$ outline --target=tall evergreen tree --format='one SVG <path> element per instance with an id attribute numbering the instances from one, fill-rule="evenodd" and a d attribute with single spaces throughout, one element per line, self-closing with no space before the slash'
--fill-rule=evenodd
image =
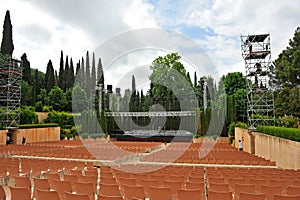
<path id="1" fill-rule="evenodd" d="M 136 94 L 136 84 L 134 75 L 132 75 L 132 94 Z"/>
<path id="2" fill-rule="evenodd" d="M 34 78 L 33 83 L 34 81 L 33 90 L 33 102 L 36 102 L 37 98 L 38 95 L 40 90 L 39 79 L 38 69 L 35 69 Z"/>
<path id="3" fill-rule="evenodd" d="M 8 9 L 6 12 L 3 28 L 3 36 L 1 44 L 1 54 L 7 54 L 11 56 L 12 56 L 14 48 L 12 36 L 12 26 L 10 17 L 10 13 Z"/>
<path id="4" fill-rule="evenodd" d="M 69 81 L 68 79 L 70 67 L 69 66 L 68 56 L 66 56 L 65 66 L 64 73 L 64 81 L 63 79 L 64 83 L 64 93 L 69 87 Z"/>
<path id="5" fill-rule="evenodd" d="M 58 85 L 61 89 L 65 90 L 65 89 L 64 85 L 65 86 L 64 82 L 65 78 L 64 61 L 63 56 L 63 51 L 61 51 L 60 64 L 59 72 L 58 77 Z"/>
<path id="6" fill-rule="evenodd" d="M 50 61 L 49 59 L 47 66 L 45 77 L 45 87 L 48 93 L 55 85 L 55 78 L 54 69 L 52 63 L 51 59 Z"/>
<path id="7" fill-rule="evenodd" d="M 197 84 L 197 75 L 195 71 L 194 73 L 194 88 L 196 88 Z"/>
<path id="8" fill-rule="evenodd" d="M 76 65 L 76 75 L 77 75 L 80 69 L 80 59 Z"/>
<path id="9" fill-rule="evenodd" d="M 92 63 L 91 78 L 91 87 L 94 87 L 91 89 L 94 89 L 96 82 L 96 72 L 95 59 L 95 55 L 93 51 Z"/>
<path id="10" fill-rule="evenodd" d="M 22 60 L 21 64 L 23 77 L 23 80 L 28 81 L 26 82 L 30 84 L 31 82 L 32 84 L 31 70 L 30 66 L 30 62 L 27 60 L 27 56 L 25 52 L 21 57 L 21 62 Z"/>
<path id="11" fill-rule="evenodd" d="M 54 75 L 55 73 L 54 77 L 55 75 L 55 86 L 59 86 L 58 85 L 59 80 L 57 71 L 56 69 Z"/>
<path id="12" fill-rule="evenodd" d="M 87 50 L 86 57 L 86 63 L 85 68 L 86 66 L 85 77 L 86 88 L 87 98 L 89 99 L 91 92 L 91 80 L 90 65 L 89 57 L 89 53 Z"/>
<path id="13" fill-rule="evenodd" d="M 101 107 L 104 108 L 104 89 L 103 91 L 104 87 L 104 74 L 102 65 L 101 58 L 99 58 L 97 68 L 97 75 L 96 80 L 97 78 L 97 84 L 100 88 L 101 85 L 102 89 L 102 96 L 101 94 L 102 98 L 101 100 L 102 104 Z M 99 97 L 98 95 L 98 100 L 99 98 Z M 98 93 L 96 94 L 99 95 Z"/>
<path id="14" fill-rule="evenodd" d="M 69 81 L 69 88 L 73 87 L 74 85 L 75 78 L 74 71 L 74 67 L 72 58 L 71 57 L 70 63 L 70 67 L 68 79 Z"/>
<path id="15" fill-rule="evenodd" d="M 97 69 L 97 78 L 96 76 L 97 80 L 97 84 L 102 84 L 103 88 L 104 86 L 104 75 L 103 68 L 101 60 L 101 58 L 99 58 Z"/>

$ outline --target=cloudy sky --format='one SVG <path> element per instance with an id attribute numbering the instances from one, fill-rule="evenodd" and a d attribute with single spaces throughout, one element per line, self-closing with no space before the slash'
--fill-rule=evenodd
<path id="1" fill-rule="evenodd" d="M 25 51 L 32 67 L 45 72 L 48 60 L 51 59 L 57 71 L 59 67 L 60 50 L 73 59 L 75 63 L 89 51 L 94 51 L 105 42 L 126 32 L 144 28 L 159 28 L 179 33 L 198 44 L 209 57 L 220 75 L 235 71 L 244 71 L 243 61 L 240 52 L 240 35 L 270 33 L 271 37 L 272 58 L 276 59 L 278 55 L 288 44 L 288 40 L 293 37 L 294 31 L 299 24 L 300 14 L 300 5 L 297 1 L 267 0 L 263 1 L 258 0 L 153 0 L 70 0 L 0 0 L 0 19 L 4 19 L 6 9 L 10 10 L 13 27 L 13 38 L 15 47 L 14 56 L 19 58 Z M 104 62 L 113 65 L 125 67 L 136 65 L 136 67 L 147 65 L 158 55 L 165 55 L 169 49 L 154 50 L 130 53 L 126 55 L 120 55 L 121 59 L 112 61 L 104 60 Z M 116 74 L 106 78 L 108 84 L 110 79 L 114 79 Z M 121 69 L 118 74 L 125 73 Z M 130 74 L 126 72 L 126 77 Z M 2 24 L 0 30 L 2 31 Z"/>

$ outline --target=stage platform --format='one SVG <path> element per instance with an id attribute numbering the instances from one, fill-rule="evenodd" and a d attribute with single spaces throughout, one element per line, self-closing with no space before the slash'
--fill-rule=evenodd
<path id="1" fill-rule="evenodd" d="M 109 134 L 111 139 L 119 141 L 152 141 L 169 142 L 173 141 L 174 142 L 192 142 L 193 138 L 193 134 L 191 132 L 184 130 L 136 130 L 128 131 L 116 130 Z"/>

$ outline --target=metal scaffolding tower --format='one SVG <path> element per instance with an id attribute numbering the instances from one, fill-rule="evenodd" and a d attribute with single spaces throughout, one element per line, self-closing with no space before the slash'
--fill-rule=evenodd
<path id="1" fill-rule="evenodd" d="M 270 34 L 262 34 L 260 35 L 253 35 L 241 36 L 241 46 L 242 56 L 245 62 L 245 68 L 247 80 L 247 108 L 248 124 L 250 128 L 254 128 L 259 125 L 271 125 L 274 121 L 275 114 L 274 113 L 274 100 L 273 91 L 269 83 L 269 77 L 271 74 L 271 67 L 272 63 L 271 59 Z"/>
<path id="2" fill-rule="evenodd" d="M 20 116 L 21 94 L 21 89 L 22 71 L 20 65 L 21 61 L 11 58 L 4 58 L 0 60 L 0 106 L 2 110 L 1 115 L 2 126 L 7 129 L 19 127 L 18 126 L 20 123 Z"/>

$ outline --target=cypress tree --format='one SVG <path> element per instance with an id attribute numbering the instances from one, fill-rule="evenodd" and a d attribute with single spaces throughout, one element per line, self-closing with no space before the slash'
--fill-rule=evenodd
<path id="1" fill-rule="evenodd" d="M 10 13 L 8 9 L 6 12 L 3 28 L 3 36 L 1 44 L 1 54 L 7 54 L 11 56 L 13 56 L 12 55 L 14 48 L 12 36 L 12 26 L 10 18 Z"/>
<path id="2" fill-rule="evenodd" d="M 104 108 L 104 89 L 103 91 L 104 87 L 104 74 L 102 65 L 101 58 L 99 58 L 97 68 L 97 78 L 96 76 L 97 81 L 97 85 L 100 87 L 101 84 L 102 86 L 102 93 L 101 97 L 102 95 L 101 101 L 102 103 L 101 107 Z M 98 98 L 99 100 L 99 95 Z M 98 93 L 97 94 L 98 96 Z"/>
<path id="3" fill-rule="evenodd" d="M 31 83 L 32 83 L 31 71 L 30 67 L 30 63 L 27 59 L 27 57 L 26 53 L 24 53 L 21 58 L 22 63 L 21 66 L 22 68 L 23 80 L 28 81 L 26 82 L 30 84 Z"/>
<path id="4" fill-rule="evenodd" d="M 134 75 L 132 75 L 132 94 L 136 94 L 136 86 L 135 79 Z"/>
<path id="5" fill-rule="evenodd" d="M 64 73 L 64 81 L 63 79 L 64 83 L 64 93 L 69 87 L 69 82 L 68 78 L 69 74 L 69 67 L 68 56 L 66 56 L 66 59 Z"/>
<path id="6" fill-rule="evenodd" d="M 87 50 L 86 57 L 86 63 L 85 67 L 86 67 L 85 75 L 85 79 L 86 87 L 87 96 L 89 99 L 91 92 L 91 79 L 90 66 L 89 57 L 89 53 Z"/>
<path id="7" fill-rule="evenodd" d="M 85 72 L 84 59 L 82 56 L 80 70 L 79 72 L 80 76 L 80 80 L 79 84 L 80 82 L 80 86 L 86 93 L 86 82 L 85 77 L 86 79 Z"/>
<path id="8" fill-rule="evenodd" d="M 95 59 L 95 55 L 93 51 L 92 63 L 91 78 L 91 86 L 93 90 L 95 88 L 96 80 L 96 72 Z"/>
<path id="9" fill-rule="evenodd" d="M 36 69 L 34 74 L 34 78 L 33 82 L 34 80 L 33 95 L 33 102 L 36 102 L 37 97 L 39 93 L 40 87 L 39 82 L 39 78 L 38 69 Z"/>
<path id="10" fill-rule="evenodd" d="M 69 81 L 69 88 L 73 87 L 74 85 L 75 78 L 74 73 L 74 67 L 72 57 L 70 61 L 70 66 L 68 79 Z"/>
<path id="11" fill-rule="evenodd" d="M 65 77 L 64 64 L 63 55 L 63 51 L 61 51 L 60 64 L 59 72 L 58 77 L 58 85 L 61 89 L 65 90 L 64 86 L 65 86 L 64 82 L 65 78 L 64 75 Z"/>
<path id="12" fill-rule="evenodd" d="M 103 88 L 104 86 L 104 74 L 102 65 L 101 58 L 99 58 L 97 69 L 97 78 L 96 76 L 97 80 L 97 84 L 102 84 Z"/>
<path id="13" fill-rule="evenodd" d="M 55 78 L 54 69 L 52 63 L 51 59 L 50 61 L 49 59 L 47 66 L 45 77 L 45 87 L 48 93 L 55 85 Z"/>
<path id="14" fill-rule="evenodd" d="M 59 80 L 57 70 L 55 70 L 55 86 L 58 86 L 58 82 Z"/>
<path id="15" fill-rule="evenodd" d="M 194 86 L 196 89 L 197 85 L 197 75 L 195 71 L 194 73 Z"/>

